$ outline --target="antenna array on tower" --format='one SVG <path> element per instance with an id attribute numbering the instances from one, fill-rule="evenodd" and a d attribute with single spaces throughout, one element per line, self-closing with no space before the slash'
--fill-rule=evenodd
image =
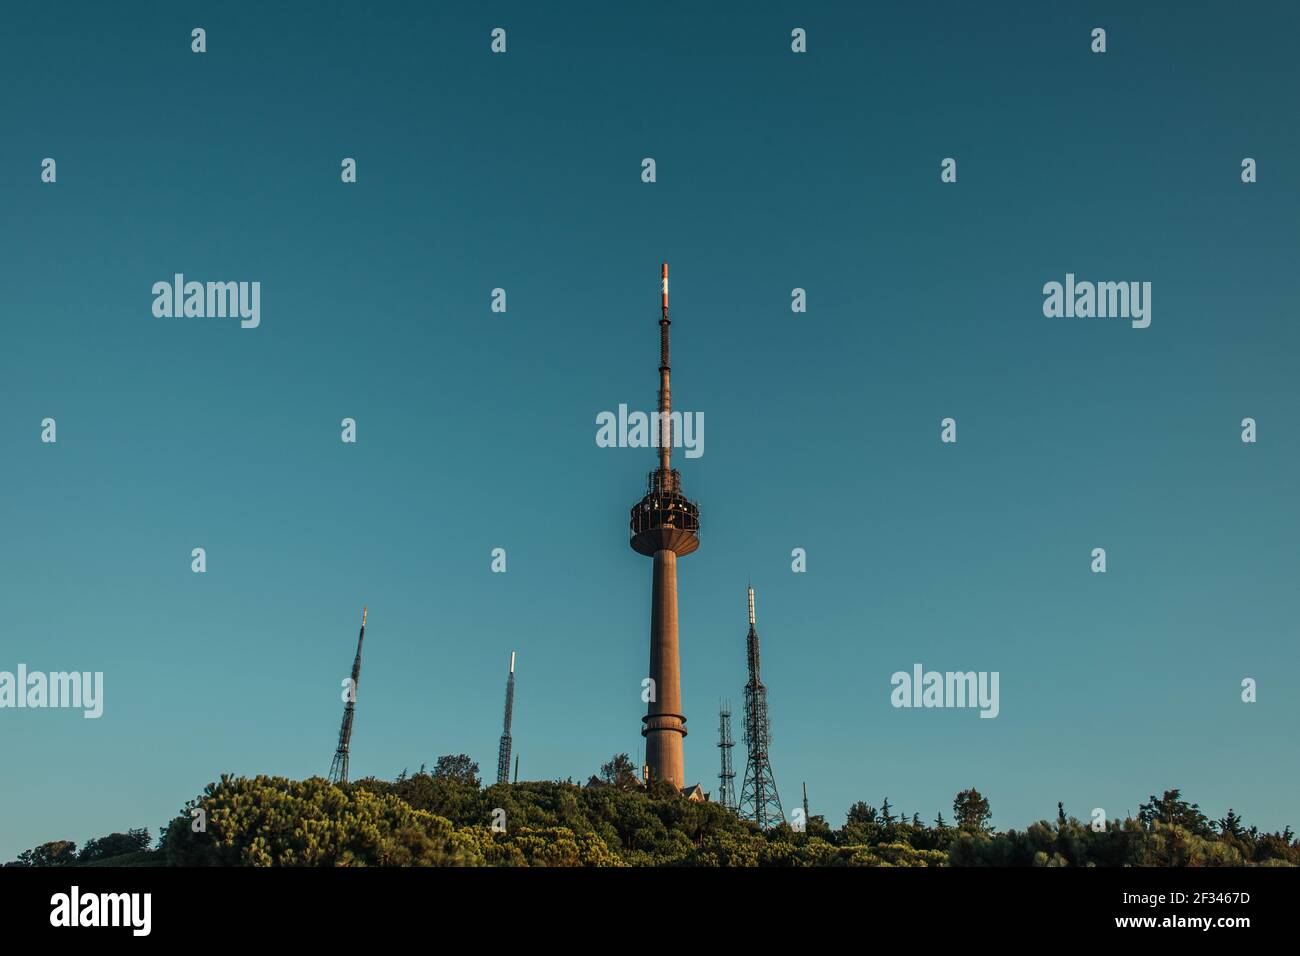
<path id="1" fill-rule="evenodd" d="M 329 773 L 329 780 L 333 783 L 348 783 L 350 748 L 350 741 L 355 711 L 355 703 L 361 666 L 362 644 L 364 640 L 367 608 L 363 607 L 363 613 L 355 658 L 352 670 L 349 691 L 346 702 L 336 750 Z"/>
<path id="2" fill-rule="evenodd" d="M 500 739 L 498 763 L 497 784 L 504 784 L 509 783 L 510 765 L 512 742 L 511 733 L 515 679 L 514 673 L 516 653 L 512 651 L 506 691 L 503 734 Z"/>
<path id="3" fill-rule="evenodd" d="M 720 705 L 719 724 L 719 745 L 721 756 L 721 764 L 719 776 L 719 797 L 718 802 L 721 806 L 734 811 L 738 810 L 735 792 L 734 782 L 735 774 L 732 757 L 732 750 L 734 743 L 731 727 L 731 710 L 729 701 L 725 701 Z"/>
<path id="4" fill-rule="evenodd" d="M 740 816 L 752 818 L 761 829 L 768 829 L 784 821 L 784 816 L 769 760 L 770 722 L 768 717 L 766 689 L 761 680 L 760 665 L 760 646 L 755 624 L 754 589 L 749 587 L 748 594 L 750 628 L 747 637 L 747 652 L 749 679 L 745 688 L 745 725 L 744 732 L 748 753 L 747 765 L 739 805 Z"/>

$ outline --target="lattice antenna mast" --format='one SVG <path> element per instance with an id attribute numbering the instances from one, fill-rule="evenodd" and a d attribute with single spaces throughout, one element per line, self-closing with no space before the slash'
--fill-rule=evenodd
<path id="1" fill-rule="evenodd" d="M 733 763 L 732 749 L 734 745 L 731 726 L 731 709 L 729 701 L 723 701 L 720 707 L 719 724 L 719 745 L 721 756 L 721 763 L 719 777 L 719 804 L 724 807 L 733 811 L 737 811 L 737 804 L 734 783 L 735 773 Z"/>
<path id="2" fill-rule="evenodd" d="M 361 668 L 362 645 L 364 640 L 367 608 L 363 607 L 363 613 L 355 658 L 351 674 L 351 682 L 342 720 L 337 747 L 330 770 L 329 778 L 332 783 L 348 783 L 350 740 L 354 719 L 356 698 Z"/>
<path id="3" fill-rule="evenodd" d="M 512 744 L 511 732 L 515 681 L 515 665 L 516 653 L 512 651 L 506 691 L 503 733 L 500 740 L 499 750 L 497 784 L 509 783 L 510 763 Z"/>
<path id="4" fill-rule="evenodd" d="M 768 755 L 770 740 L 770 722 L 768 717 L 766 689 L 761 680 L 760 665 L 760 644 L 755 623 L 754 588 L 748 587 L 749 630 L 747 637 L 747 654 L 749 678 L 745 688 L 745 741 L 749 752 L 739 805 L 740 816 L 753 819 L 761 829 L 767 829 L 783 822 L 784 816 Z"/>

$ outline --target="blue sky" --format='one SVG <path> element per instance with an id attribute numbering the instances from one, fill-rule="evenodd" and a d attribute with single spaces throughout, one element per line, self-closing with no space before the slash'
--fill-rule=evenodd
<path id="1" fill-rule="evenodd" d="M 772 766 L 788 810 L 806 779 L 813 810 L 838 824 L 855 799 L 948 818 L 958 789 L 980 788 L 1001 828 L 1101 806 L 1112 817 L 1173 786 L 1217 817 L 1230 807 L 1267 829 L 1297 824 L 1296 543 L 1297 165 L 1294 4 L 1024 4 L 990 10 L 959 4 L 564 5 L 347 5 L 62 4 L 6 11 L 0 51 L 8 91 L 0 165 L 4 401 L 0 407 L 0 669 L 104 671 L 105 714 L 0 710 L 0 858 L 43 841 L 163 824 L 219 773 L 317 775 L 329 770 L 361 605 L 371 607 L 352 756 L 353 775 L 392 775 L 462 750 L 493 771 L 509 651 L 519 651 L 514 740 L 523 778 L 585 778 L 614 752 L 638 753 L 652 564 L 627 547 L 626 517 L 655 461 L 650 450 L 597 448 L 595 415 L 656 398 L 658 263 L 672 265 L 674 400 L 707 420 L 705 456 L 676 462 L 703 515 L 702 548 L 679 564 L 687 775 L 716 790 L 718 698 L 742 704 L 746 579 L 754 580 L 773 727 Z M 918 662 L 930 669 L 1000 671 L 1000 714 L 891 708 L 889 676 Z M 179 272 L 192 279 L 261 281 L 261 325 L 153 317 L 151 286 Z M 1043 317 L 1043 283 L 1079 279 L 1152 282 L 1152 324 Z M 958 159 L 958 183 L 939 182 L 940 159 Z M 939 443 L 940 419 L 958 420 L 958 443 Z M 357 158 L 358 183 L 340 183 L 341 158 Z M 1108 573 L 1089 573 L 1092 548 L 1107 548 Z M 1241 678 L 1259 680 L 1258 703 L 1240 702 Z M 1094 26 L 1108 29 L 1108 53 L 1088 51 Z M 505 56 L 487 49 L 495 26 L 509 31 Z M 790 53 L 793 27 L 808 30 L 808 54 Z M 44 417 L 58 420 L 58 444 L 39 442 Z M 192 27 L 206 28 L 208 53 L 190 53 Z M 358 421 L 357 444 L 339 441 L 341 418 Z M 507 548 L 508 573 L 489 572 L 494 547 Z M 207 549 L 208 573 L 190 573 L 193 547 Z M 1239 181 L 1245 156 L 1259 161 L 1258 183 Z M 807 289 L 808 312 L 790 312 L 791 288 Z M 508 313 L 488 310 L 494 287 L 507 289 Z M 1258 420 L 1259 442 L 1239 441 L 1245 416 Z M 58 182 L 39 181 L 45 156 L 58 160 Z M 640 182 L 642 158 L 657 160 L 657 183 Z M 808 572 L 791 573 L 794 547 L 807 549 Z"/>

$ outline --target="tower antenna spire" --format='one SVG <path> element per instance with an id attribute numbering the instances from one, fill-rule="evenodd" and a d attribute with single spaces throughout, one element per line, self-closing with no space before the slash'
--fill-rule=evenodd
<path id="1" fill-rule="evenodd" d="M 666 475 L 671 471 L 672 426 L 671 422 L 670 355 L 670 332 L 668 274 L 668 265 L 665 261 L 661 266 L 661 317 L 660 321 L 661 339 L 660 387 L 658 397 L 660 458 L 660 471 Z"/>
<path id="2" fill-rule="evenodd" d="M 337 745 L 329 775 L 331 783 L 348 783 L 350 750 L 350 740 L 355 714 L 355 703 L 361 668 L 362 645 L 364 640 L 366 621 L 367 607 L 363 607 L 363 613 L 354 662 L 351 674 L 350 683 Z"/>

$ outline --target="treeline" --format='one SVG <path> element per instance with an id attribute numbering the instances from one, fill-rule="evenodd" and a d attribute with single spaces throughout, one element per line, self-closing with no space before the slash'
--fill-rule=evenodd
<path id="1" fill-rule="evenodd" d="M 151 834 L 147 828 L 140 828 L 89 840 L 79 851 L 75 842 L 68 840 L 51 841 L 19 854 L 16 860 L 6 863 L 5 867 L 62 866 L 80 866 L 103 865 L 130 865 L 150 862 L 153 855 Z"/>
<path id="2" fill-rule="evenodd" d="M 614 758 L 584 785 L 557 781 L 482 786 L 477 765 L 465 755 L 441 757 L 433 771 L 404 772 L 392 781 L 367 778 L 339 786 L 317 777 L 299 782 L 278 777 L 224 777 L 209 786 L 164 827 L 158 850 L 148 851 L 148 831 L 135 830 L 90 842 L 79 854 L 69 841 L 56 841 L 23 853 L 13 865 L 93 865 L 102 860 L 181 866 L 1161 866 L 1300 865 L 1300 843 L 1289 828 L 1280 833 L 1260 833 L 1232 812 L 1214 822 L 1174 789 L 1141 805 L 1137 817 L 1095 826 L 1069 816 L 1058 803 L 1056 820 L 1036 823 L 1022 831 L 993 832 L 988 801 L 974 788 L 956 794 L 951 824 L 940 813 L 932 824 L 897 812 L 886 798 L 878 808 L 860 801 L 849 808 L 843 825 L 834 829 L 822 816 L 812 816 L 799 833 L 786 823 L 765 832 L 715 803 L 688 801 L 670 784 L 639 785 L 624 754 Z M 102 856 L 121 848 L 120 858 Z"/>

